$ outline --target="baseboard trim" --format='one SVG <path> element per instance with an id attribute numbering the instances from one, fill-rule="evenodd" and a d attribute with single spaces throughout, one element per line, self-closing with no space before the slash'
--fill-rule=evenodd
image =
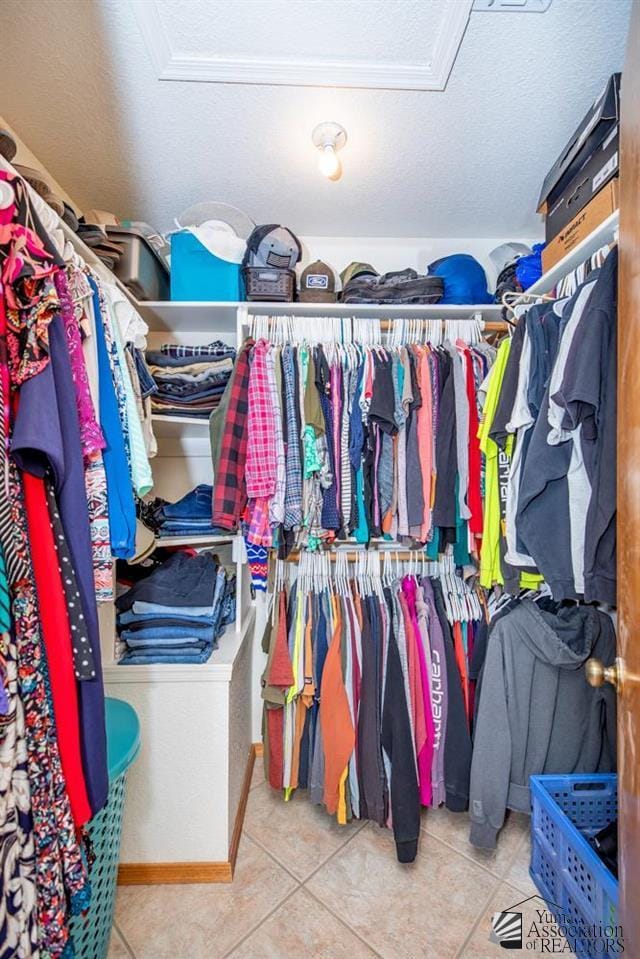
<path id="1" fill-rule="evenodd" d="M 252 778 L 255 758 L 262 755 L 262 744 L 252 744 L 249 751 L 242 788 L 229 850 L 229 860 L 220 862 L 180 862 L 158 863 L 121 863 L 118 868 L 118 885 L 150 884 L 227 883 L 232 882 Z"/>
<path id="2" fill-rule="evenodd" d="M 231 862 L 221 862 L 127 863 L 120 864 L 118 868 L 118 885 L 150 884 L 232 883 L 233 873 Z"/>
<path id="3" fill-rule="evenodd" d="M 255 744 L 252 744 L 249 751 L 242 788 L 229 850 L 229 859 L 233 876 L 235 869 L 237 855 L 241 837 L 248 799 L 251 786 L 254 765 L 256 757 Z"/>

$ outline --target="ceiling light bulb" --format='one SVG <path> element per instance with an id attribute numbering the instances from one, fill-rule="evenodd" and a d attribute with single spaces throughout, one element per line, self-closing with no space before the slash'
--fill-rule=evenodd
<path id="1" fill-rule="evenodd" d="M 334 177 L 340 170 L 340 162 L 332 144 L 326 144 L 321 151 L 318 161 L 319 170 L 325 177 L 330 178 Z"/>
<path id="2" fill-rule="evenodd" d="M 331 180 L 338 180 L 343 172 L 338 153 L 345 145 L 347 138 L 346 130 L 340 125 L 332 121 L 318 124 L 312 132 L 312 142 L 319 151 L 318 168 L 321 174 Z"/>

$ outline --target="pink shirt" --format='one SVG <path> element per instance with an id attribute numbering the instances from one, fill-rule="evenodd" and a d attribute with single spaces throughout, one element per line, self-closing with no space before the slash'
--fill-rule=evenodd
<path id="1" fill-rule="evenodd" d="M 434 730 L 430 689 L 425 650 L 418 621 L 416 605 L 416 594 L 417 586 L 414 578 L 407 576 L 402 580 L 402 590 L 406 599 L 414 636 L 417 662 L 419 666 L 419 691 L 422 719 L 424 730 L 424 738 L 420 747 L 416 743 L 420 801 L 425 806 L 431 805 L 433 797 L 432 788 L 432 771 L 434 751 Z"/>

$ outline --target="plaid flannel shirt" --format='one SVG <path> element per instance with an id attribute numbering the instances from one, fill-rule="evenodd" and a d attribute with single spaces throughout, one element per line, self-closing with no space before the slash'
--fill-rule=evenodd
<path id="1" fill-rule="evenodd" d="M 277 459 L 275 417 L 267 367 L 267 354 L 269 350 L 269 343 L 263 339 L 256 343 L 252 356 L 248 390 L 248 439 L 246 459 L 246 489 L 249 499 L 274 496 L 276 485 Z"/>
<path id="2" fill-rule="evenodd" d="M 225 529 L 236 529 L 245 508 L 247 499 L 245 475 L 248 435 L 247 425 L 248 407 L 248 393 L 250 370 L 250 353 L 254 345 L 253 339 L 247 339 L 238 356 L 220 448 L 220 453 L 214 486 L 212 520 L 213 525 Z"/>

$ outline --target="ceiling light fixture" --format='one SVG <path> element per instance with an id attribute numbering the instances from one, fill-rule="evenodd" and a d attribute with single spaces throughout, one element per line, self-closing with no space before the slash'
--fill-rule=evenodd
<path id="1" fill-rule="evenodd" d="M 337 152 L 342 149 L 346 142 L 347 136 L 345 129 L 339 124 L 335 122 L 324 122 L 317 125 L 312 132 L 312 140 L 315 146 L 320 152 L 318 160 L 318 169 L 327 179 L 336 180 L 340 178 L 342 171 L 340 160 Z"/>

